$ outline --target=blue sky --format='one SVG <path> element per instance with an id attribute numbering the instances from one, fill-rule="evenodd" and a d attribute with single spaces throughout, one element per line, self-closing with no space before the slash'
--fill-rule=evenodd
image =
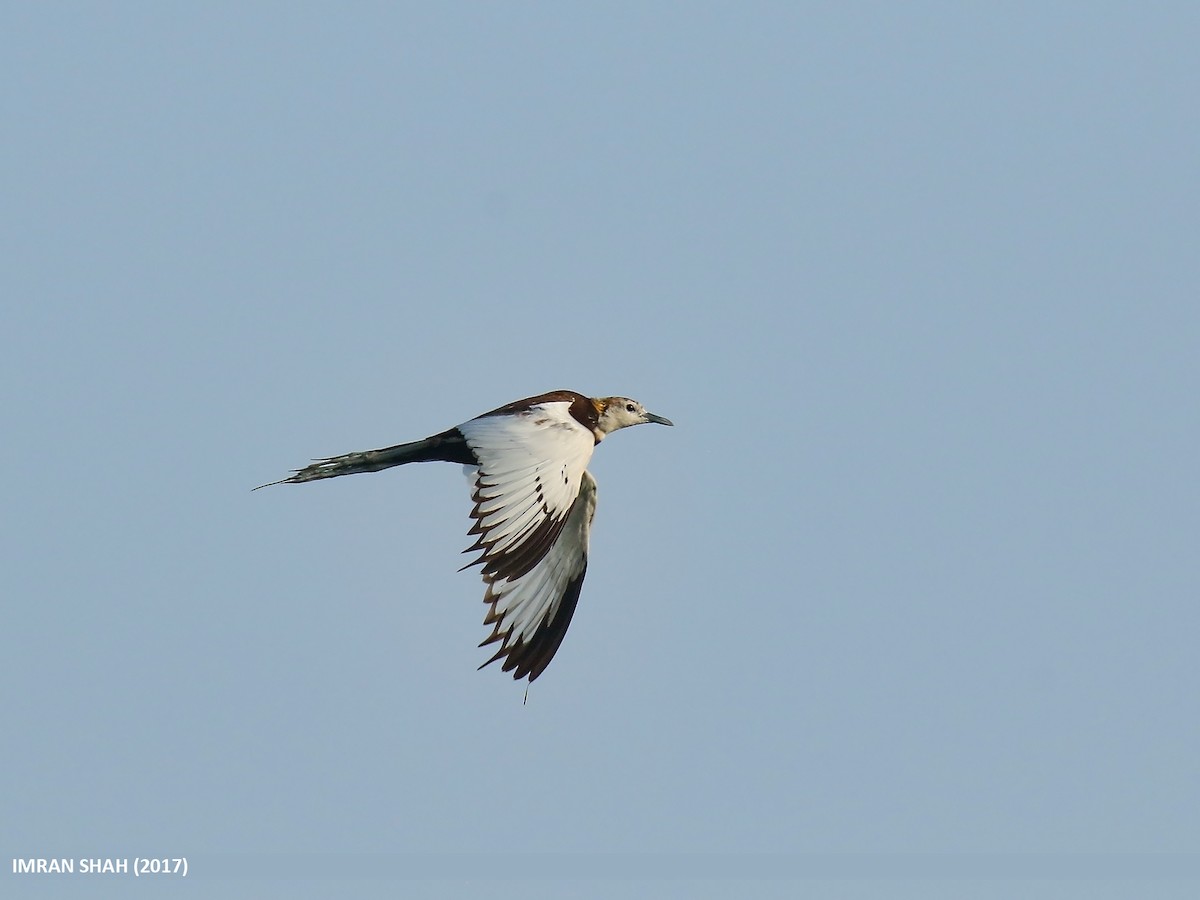
<path id="1" fill-rule="evenodd" d="M 124 4 L 8 4 L 0 13 L 4 259 L 0 366 L 7 452 L 2 548 L 3 857 L 188 855 L 189 880 L 155 886 L 164 897 L 201 888 L 229 897 L 322 896 L 353 875 L 356 894 L 612 896 L 613 887 L 669 896 L 793 895 L 918 897 L 971 896 L 1190 896 L 1200 871 L 1197 615 L 1200 160 L 1200 14 L 1193 4 Z M 483 661 L 482 586 L 462 565 L 469 499 L 457 466 L 424 466 L 249 493 L 312 458 L 420 438 L 517 398 L 559 388 L 634 396 L 678 426 L 615 434 L 592 460 L 600 492 L 587 585 L 560 655 L 529 693 Z M 125 896 L 124 882 L 2 876 L 12 896 Z"/>

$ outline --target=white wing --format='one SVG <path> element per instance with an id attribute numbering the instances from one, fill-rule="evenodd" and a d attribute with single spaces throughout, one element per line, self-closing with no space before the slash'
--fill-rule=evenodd
<path id="1" fill-rule="evenodd" d="M 472 479 L 475 522 L 469 532 L 478 538 L 466 552 L 481 551 L 480 557 L 468 565 L 482 564 L 482 577 L 488 586 L 484 601 L 492 605 L 484 622 L 494 627 L 484 645 L 501 640 L 501 648 L 489 662 L 506 657 L 503 670 L 517 669 L 514 678 L 536 678 L 554 656 L 573 613 L 586 568 L 588 534 L 595 505 L 595 482 L 585 470 L 595 446 L 594 434 L 571 417 L 568 402 L 546 402 L 521 410 L 483 416 L 458 427 L 480 464 L 468 477 Z"/>
<path id="2" fill-rule="evenodd" d="M 568 402 L 551 402 L 514 412 L 482 416 L 458 427 L 479 463 L 473 478 L 474 524 L 468 533 L 479 537 L 466 552 L 481 551 L 480 557 L 469 565 L 482 564 L 485 582 L 498 578 L 517 579 L 534 568 L 551 547 L 565 523 L 579 493 L 582 477 L 595 446 L 594 435 L 570 415 Z"/>
<path id="3" fill-rule="evenodd" d="M 582 476 L 580 492 L 561 531 L 550 549 L 532 569 L 517 578 L 494 578 L 490 580 L 484 600 L 492 605 L 483 623 L 493 625 L 493 632 L 480 646 L 500 642 L 500 648 L 484 665 L 503 659 L 502 670 L 513 672 L 515 680 L 528 676 L 530 682 L 536 679 L 551 661 L 562 642 L 575 610 L 586 571 L 590 528 L 596 505 L 596 482 L 586 470 Z"/>

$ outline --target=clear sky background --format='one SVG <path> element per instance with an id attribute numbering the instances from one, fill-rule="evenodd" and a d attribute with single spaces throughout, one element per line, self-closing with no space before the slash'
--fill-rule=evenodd
<path id="1" fill-rule="evenodd" d="M 1198 360 L 1200 356 L 1200 7 L 1192 3 L 6 4 L 0 9 L 3 440 L 0 891 L 7 896 L 127 896 L 127 881 L 11 876 L 10 857 L 188 856 L 189 879 L 141 887 L 145 896 L 618 896 L 1053 897 L 1196 896 L 1200 835 Z M 469 500 L 459 467 L 430 465 L 250 493 L 312 458 L 421 438 L 511 400 L 557 388 L 634 396 L 678 426 L 634 428 L 605 441 L 592 462 L 601 490 L 587 584 L 561 653 L 530 692 L 484 661 L 482 586 L 462 565 Z"/>

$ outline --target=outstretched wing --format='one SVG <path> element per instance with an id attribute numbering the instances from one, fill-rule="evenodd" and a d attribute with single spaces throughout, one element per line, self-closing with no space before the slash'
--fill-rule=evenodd
<path id="1" fill-rule="evenodd" d="M 595 445 L 594 434 L 571 416 L 569 401 L 555 401 L 486 415 L 458 426 L 479 464 L 472 474 L 473 485 L 472 533 L 477 540 L 466 552 L 480 551 L 480 556 L 469 565 L 481 564 L 483 580 L 489 585 L 484 601 L 492 605 L 484 624 L 494 624 L 493 634 L 485 643 L 502 640 L 496 659 L 508 655 L 503 669 L 518 668 L 517 678 L 540 673 L 554 653 L 572 613 L 586 566 L 587 536 L 595 500 L 595 483 L 585 471 Z M 538 667 L 522 665 L 522 647 L 532 654 L 538 631 L 553 624 L 560 632 L 547 653 L 535 654 Z M 589 487 L 581 498 L 585 477 Z"/>
<path id="2" fill-rule="evenodd" d="M 485 581 L 497 578 L 515 579 L 529 572 L 549 550 L 564 525 L 579 492 L 582 477 L 594 448 L 594 436 L 571 416 L 568 402 L 538 404 L 525 410 L 482 416 L 458 427 L 479 464 L 473 475 L 473 525 L 468 533 L 478 538 L 465 552 L 481 551 L 481 556 L 468 565 L 481 564 Z"/>
<path id="3" fill-rule="evenodd" d="M 502 671 L 513 671 L 514 680 L 528 677 L 531 683 L 547 667 L 561 644 L 574 613 L 586 572 L 590 527 L 596 504 L 596 483 L 590 473 L 584 471 L 580 491 L 561 531 L 549 550 L 533 568 L 517 578 L 491 578 L 484 599 L 491 606 L 483 624 L 493 624 L 493 632 L 480 646 L 501 642 L 499 649 L 484 665 L 503 659 Z"/>

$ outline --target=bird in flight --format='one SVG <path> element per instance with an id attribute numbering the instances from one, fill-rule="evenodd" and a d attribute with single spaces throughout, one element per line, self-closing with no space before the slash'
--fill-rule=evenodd
<path id="1" fill-rule="evenodd" d="M 590 398 L 572 391 L 559 390 L 508 404 L 423 440 L 318 460 L 273 484 L 298 483 L 384 469 L 413 462 L 441 461 L 463 464 L 472 488 L 473 545 L 463 552 L 480 554 L 464 568 L 480 564 L 488 610 L 483 623 L 494 628 L 481 647 L 499 642 L 499 648 L 480 668 L 502 659 L 501 670 L 532 682 L 545 670 L 560 646 L 574 612 L 586 571 L 590 528 L 596 505 L 596 481 L 586 468 L 596 445 L 614 430 L 645 423 L 674 424 L 666 418 L 646 411 L 638 401 L 622 397 Z"/>

